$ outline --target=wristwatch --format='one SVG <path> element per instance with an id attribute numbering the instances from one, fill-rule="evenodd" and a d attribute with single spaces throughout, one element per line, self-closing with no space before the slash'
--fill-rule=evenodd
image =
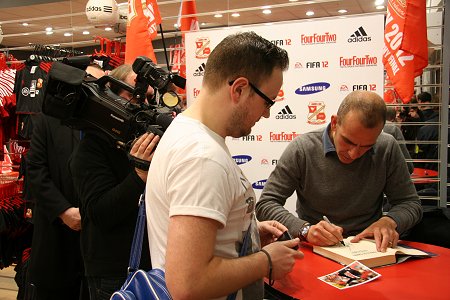
<path id="1" fill-rule="evenodd" d="M 299 237 L 301 241 L 307 241 L 307 237 L 309 230 L 311 226 L 310 223 L 306 222 L 301 228 L 299 233 Z"/>

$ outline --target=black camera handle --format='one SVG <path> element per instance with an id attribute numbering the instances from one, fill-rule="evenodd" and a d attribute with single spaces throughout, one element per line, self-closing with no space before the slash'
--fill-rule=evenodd
<path id="1" fill-rule="evenodd" d="M 112 83 L 119 86 L 123 89 L 129 91 L 130 93 L 134 93 L 135 89 L 134 87 L 109 75 L 106 75 L 99 78 L 95 81 L 102 90 L 105 90 L 107 82 L 108 83 Z"/>

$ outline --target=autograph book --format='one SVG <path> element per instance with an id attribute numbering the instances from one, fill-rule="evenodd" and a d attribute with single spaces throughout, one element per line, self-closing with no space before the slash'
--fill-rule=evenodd
<path id="1" fill-rule="evenodd" d="M 339 245 L 323 247 L 325 246 L 313 246 L 313 252 L 333 260 L 344 265 L 348 265 L 354 261 L 358 261 L 370 268 L 393 264 L 400 263 L 411 257 L 420 258 L 432 257 L 433 255 L 429 253 L 413 248 L 399 245 L 395 248 L 387 248 L 387 252 L 377 252 L 374 240 L 362 240 L 357 243 L 351 243 L 350 241 L 354 237 L 349 237 L 343 240 L 346 246 Z"/>

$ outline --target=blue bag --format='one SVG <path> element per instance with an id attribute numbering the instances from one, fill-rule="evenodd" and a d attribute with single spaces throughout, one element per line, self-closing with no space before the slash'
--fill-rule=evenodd
<path id="1" fill-rule="evenodd" d="M 132 245 L 128 271 L 128 276 L 125 282 L 122 286 L 120 290 L 113 293 L 110 300 L 173 300 L 166 286 L 165 280 L 164 271 L 160 269 L 153 269 L 149 271 L 138 270 L 140 262 L 142 248 L 143 238 L 146 221 L 146 214 L 145 207 L 144 192 L 141 196 L 139 202 L 139 211 Z"/>

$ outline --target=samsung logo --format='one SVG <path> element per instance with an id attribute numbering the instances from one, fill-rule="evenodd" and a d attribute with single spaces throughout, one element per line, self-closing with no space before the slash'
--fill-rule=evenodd
<path id="1" fill-rule="evenodd" d="M 252 184 L 252 187 L 255 189 L 263 189 L 267 180 L 268 179 L 263 179 L 265 180 L 261 180 L 256 182 Z"/>
<path id="2" fill-rule="evenodd" d="M 318 83 L 313 83 L 306 85 L 303 86 L 296 89 L 295 93 L 301 95 L 305 95 L 317 93 L 321 92 L 329 88 L 330 86 L 330 84 L 326 82 L 316 82 Z"/>
<path id="3" fill-rule="evenodd" d="M 238 166 L 239 165 L 244 164 L 252 160 L 252 157 L 248 155 L 237 155 L 232 157 Z"/>

